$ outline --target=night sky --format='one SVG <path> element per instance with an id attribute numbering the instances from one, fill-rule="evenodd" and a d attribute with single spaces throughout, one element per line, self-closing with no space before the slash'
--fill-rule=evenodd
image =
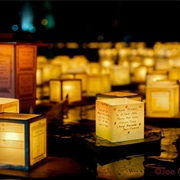
<path id="1" fill-rule="evenodd" d="M 180 2 L 176 1 L 109 1 L 49 1 L 51 6 L 45 6 L 48 4 L 41 0 L 42 1 L 29 1 L 33 10 L 34 16 L 33 22 L 36 28 L 35 32 L 30 34 L 38 41 L 58 42 L 65 41 L 76 41 L 80 42 L 95 41 L 138 41 L 145 41 L 150 44 L 156 41 L 180 41 Z M 0 1 L 0 33 L 7 33 L 12 32 L 12 24 L 17 24 L 21 27 L 21 12 L 24 1 Z M 51 29 L 47 29 L 40 23 L 44 16 L 49 13 L 53 14 L 55 22 L 55 26 Z M 21 28 L 15 33 L 22 33 Z"/>

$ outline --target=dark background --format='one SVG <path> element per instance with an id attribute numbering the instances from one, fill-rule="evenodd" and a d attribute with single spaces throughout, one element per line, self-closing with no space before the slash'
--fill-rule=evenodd
<path id="1" fill-rule="evenodd" d="M 94 41 L 111 41 L 115 42 L 120 41 L 124 41 L 128 42 L 135 41 L 145 41 L 150 46 L 155 42 L 160 41 L 164 42 L 171 41 L 180 41 L 180 1 L 112 1 L 47 1 L 28 1 L 33 9 L 34 17 L 33 22 L 36 28 L 36 32 L 32 33 L 24 32 L 20 29 L 15 33 L 19 34 L 24 33 L 32 34 L 34 40 L 48 42 L 63 42 L 74 41 L 80 43 Z M 0 1 L 0 33 L 7 33 L 12 32 L 12 24 L 18 24 L 20 27 L 21 21 L 21 12 L 24 1 Z M 55 21 L 55 27 L 51 29 L 47 29 L 39 23 L 46 13 L 52 13 Z M 48 2 L 49 7 L 46 6 Z"/>

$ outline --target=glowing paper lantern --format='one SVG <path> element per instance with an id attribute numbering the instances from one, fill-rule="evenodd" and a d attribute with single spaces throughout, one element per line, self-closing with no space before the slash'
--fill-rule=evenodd
<path id="1" fill-rule="evenodd" d="M 172 117 L 176 116 L 179 112 L 179 84 L 174 80 L 159 80 L 146 86 L 146 116 L 149 117 Z"/>
<path id="2" fill-rule="evenodd" d="M 176 80 L 180 81 L 180 68 L 173 68 L 169 70 L 168 74 L 168 78 L 172 80 Z"/>
<path id="3" fill-rule="evenodd" d="M 87 73 L 83 72 L 73 72 L 75 73 L 71 72 L 73 73 L 62 73 L 60 77 L 62 79 L 81 79 L 82 81 L 82 90 L 84 94 L 87 90 Z"/>
<path id="4" fill-rule="evenodd" d="M 147 67 L 154 67 L 155 61 L 156 60 L 152 57 L 144 57 L 142 60 L 143 65 L 145 65 Z"/>
<path id="5" fill-rule="evenodd" d="M 96 135 L 102 138 L 106 139 L 111 142 L 118 142 L 131 140 L 140 139 L 144 138 L 144 103 L 140 101 L 133 100 L 128 98 L 114 98 L 112 99 L 96 100 Z"/>
<path id="6" fill-rule="evenodd" d="M 91 75 L 92 74 L 100 74 L 101 72 L 101 68 L 99 63 L 97 62 L 91 62 L 87 65 L 86 69 L 86 73 Z"/>
<path id="7" fill-rule="evenodd" d="M 82 99 L 82 80 L 80 79 L 51 79 L 49 84 L 50 92 L 50 101 L 55 102 L 62 102 L 60 101 L 65 100 L 67 95 L 68 95 L 68 97 L 69 103 L 78 102 L 80 102 Z"/>
<path id="8" fill-rule="evenodd" d="M 7 113 L 0 113 L 0 155 L 1 153 L 0 160 L 0 168 L 20 170 L 28 170 L 32 168 L 47 158 L 47 123 L 45 117 L 37 114 Z"/>
<path id="9" fill-rule="evenodd" d="M 155 65 L 155 70 L 165 70 L 169 71 L 170 67 L 168 59 L 162 58 L 158 58 L 157 60 L 156 58 Z"/>
<path id="10" fill-rule="evenodd" d="M 111 91 L 110 75 L 108 74 L 104 74 L 100 75 L 88 75 L 87 78 L 87 91 L 86 95 L 89 96 L 96 96 L 97 93 L 107 92 Z"/>
<path id="11" fill-rule="evenodd" d="M 10 112 L 19 113 L 19 99 L 9 98 L 0 97 L 0 112 Z"/>
<path id="12" fill-rule="evenodd" d="M 51 64 L 60 65 L 61 67 L 61 72 L 63 73 L 67 72 L 70 67 L 71 58 L 67 55 L 58 55 L 60 56 L 55 56 L 54 59 L 51 60 Z"/>
<path id="13" fill-rule="evenodd" d="M 36 94 L 36 78 L 37 56 L 37 49 L 38 43 L 25 43 L 11 42 L 13 43 L 6 42 L 2 43 L 0 43 L 0 96 L 2 97 L 15 98 L 19 99 L 20 105 L 20 112 L 27 112 L 28 114 L 30 107 L 31 107 L 35 108 Z"/>
<path id="14" fill-rule="evenodd" d="M 111 85 L 114 86 L 122 85 L 126 85 L 130 84 L 131 80 L 130 76 L 130 72 L 129 67 L 125 67 L 121 65 L 114 65 L 109 69 L 111 69 L 110 74 Z"/>
<path id="15" fill-rule="evenodd" d="M 141 83 L 145 83 L 146 79 L 147 71 L 147 67 L 145 66 L 138 66 L 140 67 L 136 67 L 134 70 L 134 73 L 132 79 L 131 78 L 132 82 Z"/>
<path id="16" fill-rule="evenodd" d="M 154 71 L 147 73 L 146 78 L 146 85 L 153 83 L 155 81 L 160 80 L 164 80 L 168 79 L 168 72 L 166 71 L 161 70 L 159 71 Z"/>
<path id="17" fill-rule="evenodd" d="M 51 79 L 55 79 L 60 77 L 61 73 L 61 65 L 59 64 L 54 64 L 49 62 L 49 63 L 43 65 L 42 70 L 42 77 L 43 83 L 47 82 Z"/>

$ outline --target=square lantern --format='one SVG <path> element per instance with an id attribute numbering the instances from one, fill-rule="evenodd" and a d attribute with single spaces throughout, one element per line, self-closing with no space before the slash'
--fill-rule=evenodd
<path id="1" fill-rule="evenodd" d="M 68 72 L 64 73 L 61 73 L 61 74 L 60 78 L 63 79 L 81 79 L 82 81 L 82 93 L 85 93 L 87 90 L 87 73 L 83 72 Z"/>
<path id="2" fill-rule="evenodd" d="M 22 170 L 26 171 L 31 169 L 39 164 L 46 159 L 47 155 L 47 126 L 46 117 L 36 114 L 11 113 L 2 112 L 0 115 L 0 169 L 5 169 Z"/>
<path id="3" fill-rule="evenodd" d="M 118 91 L 111 91 L 113 92 L 108 92 L 100 93 L 96 94 L 96 99 L 100 99 L 115 98 L 126 98 L 124 97 L 129 98 L 135 100 L 142 101 L 142 96 L 137 93 L 128 92 Z"/>
<path id="4" fill-rule="evenodd" d="M 111 65 L 110 72 L 110 76 L 111 84 L 112 86 L 127 85 L 131 83 L 130 71 L 128 65 L 127 67 L 123 65 L 113 65 L 112 67 Z"/>
<path id="5" fill-rule="evenodd" d="M 161 70 L 157 71 L 159 70 L 155 70 L 151 72 L 149 72 L 147 73 L 146 78 L 146 85 L 148 85 L 154 82 L 154 81 L 161 80 L 167 80 L 169 76 L 169 73 L 167 71 Z"/>
<path id="6" fill-rule="evenodd" d="M 157 80 L 159 81 L 154 81 L 154 82 L 146 86 L 146 116 L 149 117 L 174 117 L 179 114 L 179 82 L 175 80 Z"/>
<path id="7" fill-rule="evenodd" d="M 0 97 L 0 112 L 10 112 L 19 113 L 19 99 L 10 98 Z"/>
<path id="8" fill-rule="evenodd" d="M 87 80 L 87 90 L 86 95 L 89 96 L 96 96 L 97 93 L 107 92 L 111 91 L 110 75 L 108 74 L 104 74 L 96 75 L 98 74 L 90 75 L 88 73 Z"/>
<path id="9" fill-rule="evenodd" d="M 20 107 L 20 112 L 25 113 L 29 113 L 29 111 L 30 107 L 31 107 L 35 108 L 36 94 L 36 78 L 37 56 L 37 46 L 39 46 L 43 44 L 35 43 L 13 42 L 1 42 L 0 45 L 0 96 L 2 97 L 15 98 L 19 99 Z"/>
<path id="10" fill-rule="evenodd" d="M 114 98 L 112 99 L 96 100 L 96 135 L 109 141 L 114 143 L 115 142 L 119 142 L 131 140 L 135 140 L 144 138 L 144 103 L 140 101 L 133 100 L 128 98 Z"/>
<path id="11" fill-rule="evenodd" d="M 50 93 L 49 97 L 51 102 L 61 102 L 61 101 L 66 99 L 66 98 L 68 94 L 68 100 L 70 104 L 74 103 L 75 102 L 80 102 L 82 99 L 82 80 L 80 79 L 51 79 L 49 83 Z"/>

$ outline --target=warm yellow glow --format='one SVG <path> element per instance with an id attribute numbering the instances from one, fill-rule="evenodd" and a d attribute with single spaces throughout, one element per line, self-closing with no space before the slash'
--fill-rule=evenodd
<path id="1" fill-rule="evenodd" d="M 168 78 L 172 80 L 176 80 L 180 81 L 180 68 L 174 68 L 170 69 L 168 74 Z"/>
<path id="2" fill-rule="evenodd" d="M 87 91 L 87 73 L 76 73 L 75 75 L 75 79 L 81 79 L 82 83 L 82 91 L 85 92 Z"/>
<path id="3" fill-rule="evenodd" d="M 99 75 L 88 75 L 87 78 L 87 93 L 85 93 L 89 96 L 94 96 L 98 93 L 107 92 L 111 91 L 110 75 L 108 74 L 103 74 Z"/>
<path id="4" fill-rule="evenodd" d="M 130 54 L 130 48 L 129 47 L 125 47 L 121 49 L 120 48 L 118 53 L 120 57 L 127 56 Z"/>
<path id="5" fill-rule="evenodd" d="M 150 57 L 147 57 L 143 59 L 143 65 L 145 65 L 147 67 L 153 67 L 155 63 L 155 62 L 154 58 Z"/>
<path id="6" fill-rule="evenodd" d="M 36 73 L 36 84 L 38 85 L 42 85 L 43 83 L 43 69 L 42 68 L 38 68 L 37 66 Z"/>
<path id="7" fill-rule="evenodd" d="M 61 81 L 55 80 L 51 81 L 50 79 L 49 86 L 50 91 L 49 89 L 50 93 L 49 95 L 50 97 L 50 101 L 59 102 L 62 100 L 61 97 Z"/>
<path id="8" fill-rule="evenodd" d="M 142 99 L 141 95 L 140 95 L 137 93 L 133 93 L 121 91 L 112 91 L 110 92 L 99 93 L 96 95 L 96 99 L 100 99 L 115 98 L 125 98 L 123 97 L 129 98 L 135 100 L 142 101 Z"/>
<path id="9" fill-rule="evenodd" d="M 155 70 L 165 70 L 169 71 L 170 67 L 169 64 L 168 59 L 160 58 L 158 59 L 156 59 L 155 64 Z"/>
<path id="10" fill-rule="evenodd" d="M 71 102 L 80 101 L 82 100 L 82 81 L 80 80 L 69 81 L 71 80 L 67 81 L 64 81 L 62 85 L 63 97 L 63 99 L 65 99 L 67 94 L 68 94 L 70 104 Z"/>
<path id="11" fill-rule="evenodd" d="M 100 48 L 103 48 L 107 49 L 112 48 L 113 44 L 112 42 L 100 42 Z"/>
<path id="12" fill-rule="evenodd" d="M 111 67 L 114 63 L 115 62 L 111 59 L 101 59 L 100 62 L 101 66 L 104 67 Z"/>
<path id="13" fill-rule="evenodd" d="M 100 43 L 98 42 L 91 42 L 87 44 L 87 47 L 91 49 L 99 49 L 100 47 Z"/>
<path id="14" fill-rule="evenodd" d="M 136 67 L 134 70 L 134 75 L 132 81 L 134 82 L 145 83 L 146 80 L 147 68 L 146 66 L 138 66 L 140 67 Z"/>
<path id="15" fill-rule="evenodd" d="M 125 85 L 130 84 L 130 72 L 128 67 L 125 67 L 121 65 L 113 65 L 111 68 L 110 75 L 111 81 L 111 85 L 115 86 L 120 85 Z"/>
<path id="16" fill-rule="evenodd" d="M 37 56 L 37 67 L 40 65 L 45 64 L 49 61 L 48 60 L 45 56 L 39 56 L 41 55 Z"/>
<path id="17" fill-rule="evenodd" d="M 86 66 L 87 66 L 89 62 L 87 58 L 85 56 L 81 55 L 76 55 L 72 57 L 70 62 L 70 66 L 69 67 L 68 72 L 75 72 L 73 73 L 80 72 L 85 72 Z"/>
<path id="18" fill-rule="evenodd" d="M 19 99 L 12 98 L 0 97 L 0 112 L 10 112 L 19 113 L 19 108 L 20 110 L 19 105 Z"/>
<path id="19" fill-rule="evenodd" d="M 159 81 L 155 81 L 147 86 L 146 87 L 146 115 L 149 117 L 172 117 L 176 116 L 179 112 L 179 84 L 177 84 L 177 81 L 171 80 L 157 80 Z"/>
<path id="20" fill-rule="evenodd" d="M 129 62 L 130 73 L 133 74 L 135 70 L 135 68 L 136 68 L 142 65 L 142 63 L 141 59 L 137 58 L 138 59 L 134 59 L 134 60 Z"/>
<path id="21" fill-rule="evenodd" d="M 31 166 L 38 162 L 47 157 L 47 143 L 46 141 L 47 135 L 46 133 L 47 123 L 45 118 L 42 118 L 41 120 L 30 123 L 30 150 L 29 148 L 30 154 L 30 164 Z"/>
<path id="22" fill-rule="evenodd" d="M 75 73 L 71 72 L 73 73 L 65 73 L 61 74 L 61 77 L 59 78 L 64 79 L 81 79 L 82 83 L 82 91 L 85 92 L 86 92 L 87 88 L 87 73 L 83 72 L 73 72 Z"/>
<path id="23" fill-rule="evenodd" d="M 42 75 L 43 83 L 46 82 L 47 82 L 51 79 L 56 79 L 60 77 L 62 71 L 61 66 L 60 64 L 55 64 L 48 62 L 50 63 L 45 64 L 42 69 Z"/>
<path id="24" fill-rule="evenodd" d="M 57 102 L 62 102 L 60 101 L 65 100 L 67 95 L 68 95 L 69 104 L 70 103 L 77 101 L 81 101 L 82 99 L 82 83 L 81 79 L 58 79 L 56 80 L 50 80 L 50 101 Z"/>
<path id="25" fill-rule="evenodd" d="M 107 98 L 109 99 L 97 100 L 96 101 L 96 129 L 95 131 L 97 136 L 104 138 L 111 142 L 120 142 L 130 140 L 139 139 L 143 139 L 144 137 L 144 103 L 140 101 L 133 100 L 128 98 Z"/>
<path id="26" fill-rule="evenodd" d="M 115 42 L 115 45 L 114 45 L 117 50 L 121 49 L 129 45 L 127 43 L 122 41 L 123 42 Z"/>
<path id="27" fill-rule="evenodd" d="M 24 128 L 24 124 L 11 123 L 7 122 L 0 122 L 0 155 L 1 153 L 0 159 L 0 163 L 10 164 L 15 165 L 20 165 L 24 166 L 25 164 L 25 150 L 24 152 L 25 144 L 24 146 L 25 139 Z M 16 154 L 16 156 L 13 155 Z"/>
<path id="28" fill-rule="evenodd" d="M 101 71 L 100 64 L 95 62 L 91 62 L 87 65 L 86 69 L 86 73 L 90 75 L 99 75 Z"/>
<path id="29" fill-rule="evenodd" d="M 65 55 L 58 55 L 60 56 L 56 56 L 51 60 L 51 64 L 60 65 L 61 67 L 61 73 L 65 73 L 69 70 L 70 66 L 71 58 L 69 56 Z"/>
<path id="30" fill-rule="evenodd" d="M 164 80 L 168 79 L 168 72 L 166 71 L 152 71 L 152 72 L 147 74 L 146 77 L 146 84 L 148 85 L 154 82 L 155 81 L 160 80 Z"/>
<path id="31" fill-rule="evenodd" d="M 79 48 L 79 44 L 75 42 L 69 42 L 65 44 L 65 47 L 71 49 L 75 49 Z"/>
<path id="32" fill-rule="evenodd" d="M 24 138 L 24 134 L 22 134 L 14 132 L 8 132 L 4 133 L 0 133 L 0 138 L 4 139 L 5 140 L 23 140 Z"/>
<path id="33" fill-rule="evenodd" d="M 130 67 L 129 62 L 126 58 L 125 60 L 122 60 L 118 61 L 118 65 L 123 65 L 121 66 L 128 67 L 130 70 L 129 65 Z"/>
<path id="34" fill-rule="evenodd" d="M 74 73 L 62 73 L 60 77 L 62 79 L 74 79 L 75 77 L 74 78 Z"/>
<path id="35" fill-rule="evenodd" d="M 63 86 L 64 90 L 68 91 L 72 90 L 72 86 L 73 85 L 67 84 Z"/>

